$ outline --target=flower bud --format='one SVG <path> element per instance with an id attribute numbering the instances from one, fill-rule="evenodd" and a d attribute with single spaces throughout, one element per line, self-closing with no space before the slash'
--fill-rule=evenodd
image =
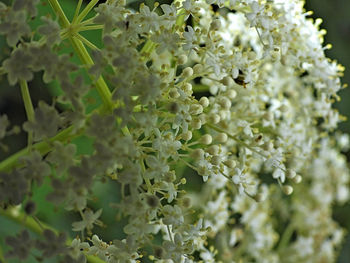
<path id="1" fill-rule="evenodd" d="M 204 135 L 200 138 L 199 142 L 203 144 L 208 145 L 212 143 L 212 136 L 210 134 L 206 134 Z"/>
<path id="2" fill-rule="evenodd" d="M 293 187 L 289 185 L 285 185 L 282 187 L 282 191 L 287 195 L 288 195 L 292 194 L 293 190 Z"/>
<path id="3" fill-rule="evenodd" d="M 186 63 L 188 58 L 187 57 L 187 56 L 183 54 L 179 56 L 177 62 L 179 65 L 182 65 Z"/>
<path id="4" fill-rule="evenodd" d="M 299 184 L 302 180 L 302 176 L 298 175 L 297 175 L 292 179 L 294 183 Z"/>
<path id="5" fill-rule="evenodd" d="M 186 83 L 183 87 L 184 92 L 189 95 L 192 95 L 193 91 L 192 89 L 192 85 L 190 83 Z"/>
<path id="6" fill-rule="evenodd" d="M 192 132 L 190 131 L 186 131 L 188 132 L 183 133 L 181 137 L 182 137 L 183 140 L 188 141 L 192 139 Z"/>
<path id="7" fill-rule="evenodd" d="M 182 75 L 184 78 L 188 78 L 192 76 L 193 74 L 193 69 L 191 67 L 187 67 L 183 70 Z"/>
<path id="8" fill-rule="evenodd" d="M 221 159 L 220 156 L 213 156 L 210 161 L 212 165 L 219 165 L 221 163 Z"/>
<path id="9" fill-rule="evenodd" d="M 203 150 L 201 149 L 196 149 L 192 151 L 190 155 L 191 157 L 192 158 L 196 160 L 199 160 L 204 158 L 204 154 L 205 154 Z"/>
<path id="10" fill-rule="evenodd" d="M 206 97 L 204 96 L 200 98 L 199 102 L 202 106 L 203 107 L 205 108 L 209 106 L 209 99 Z"/>
<path id="11" fill-rule="evenodd" d="M 208 115 L 207 121 L 212 124 L 216 124 L 220 122 L 220 120 L 221 120 L 219 115 L 214 113 L 212 113 Z"/>
<path id="12" fill-rule="evenodd" d="M 216 141 L 220 143 L 225 143 L 227 141 L 228 137 L 226 133 L 220 133 L 216 135 L 215 140 Z"/>
<path id="13" fill-rule="evenodd" d="M 236 167 L 236 161 L 231 159 L 227 159 L 227 160 L 223 162 L 227 167 L 232 169 L 232 168 Z"/>
<path id="14" fill-rule="evenodd" d="M 291 169 L 287 169 L 286 174 L 287 178 L 293 179 L 296 175 L 296 172 L 295 171 Z"/>
<path id="15" fill-rule="evenodd" d="M 200 119 L 198 118 L 194 118 L 193 120 L 192 118 L 191 125 L 193 129 L 200 129 L 202 127 L 202 123 Z"/>
<path id="16" fill-rule="evenodd" d="M 232 99 L 236 98 L 237 94 L 237 92 L 233 89 L 231 89 L 227 91 L 227 97 L 232 100 Z"/>
<path id="17" fill-rule="evenodd" d="M 202 73 L 203 69 L 203 66 L 201 64 L 197 64 L 193 66 L 193 70 L 194 74 L 198 75 L 198 74 Z"/>
<path id="18" fill-rule="evenodd" d="M 225 109 L 230 109 L 232 105 L 231 101 L 227 98 L 225 97 L 223 97 L 219 99 L 219 102 L 218 102 L 221 107 Z"/>
<path id="19" fill-rule="evenodd" d="M 228 76 L 225 77 L 220 81 L 224 86 L 229 87 L 233 85 L 233 83 L 234 83 L 232 78 Z"/>
<path id="20" fill-rule="evenodd" d="M 169 92 L 169 97 L 175 99 L 179 98 L 180 96 L 180 95 L 176 88 L 171 88 Z"/>
<path id="21" fill-rule="evenodd" d="M 198 115 L 202 113 L 203 112 L 203 108 L 202 105 L 198 104 L 191 104 L 190 109 L 190 114 L 193 115 Z"/>
<path id="22" fill-rule="evenodd" d="M 214 145 L 210 146 L 210 147 L 206 149 L 206 153 L 207 152 L 212 155 L 218 155 L 220 150 L 220 149 L 218 145 Z"/>

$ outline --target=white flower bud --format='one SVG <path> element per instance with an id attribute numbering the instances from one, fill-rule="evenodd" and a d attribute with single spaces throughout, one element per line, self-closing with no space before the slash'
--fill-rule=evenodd
<path id="1" fill-rule="evenodd" d="M 189 95 L 192 95 L 193 94 L 192 85 L 190 83 L 186 83 L 183 87 L 184 92 Z"/>
<path id="2" fill-rule="evenodd" d="M 234 82 L 232 78 L 228 76 L 227 76 L 223 78 L 220 82 L 227 87 L 228 87 L 232 86 Z"/>
<path id="3" fill-rule="evenodd" d="M 217 145 L 213 145 L 209 147 L 206 149 L 206 153 L 207 152 L 211 155 L 218 155 L 220 150 L 219 146 Z"/>
<path id="4" fill-rule="evenodd" d="M 227 119 L 228 115 L 229 114 L 227 110 L 220 110 L 219 112 L 220 120 L 224 120 Z"/>
<path id="5" fill-rule="evenodd" d="M 192 132 L 190 131 L 186 131 L 188 132 L 183 133 L 181 136 L 183 140 L 188 141 L 192 139 Z"/>
<path id="6" fill-rule="evenodd" d="M 171 88 L 169 92 L 169 97 L 175 99 L 179 98 L 180 96 L 180 95 L 176 88 Z"/>
<path id="7" fill-rule="evenodd" d="M 206 124 L 207 120 L 206 119 L 206 115 L 205 114 L 201 114 L 197 117 L 201 120 L 202 125 Z"/>
<path id="8" fill-rule="evenodd" d="M 231 89 L 227 91 L 227 97 L 232 100 L 232 99 L 236 98 L 237 94 L 237 92 L 233 89 Z"/>
<path id="9" fill-rule="evenodd" d="M 209 106 L 209 99 L 206 97 L 204 96 L 200 98 L 199 103 L 205 108 Z"/>
<path id="10" fill-rule="evenodd" d="M 224 163 L 227 167 L 232 169 L 232 168 L 236 167 L 236 161 L 231 159 L 227 159 L 229 160 L 224 161 Z"/>
<path id="11" fill-rule="evenodd" d="M 188 59 L 186 55 L 183 54 L 179 56 L 177 62 L 179 65 L 182 65 L 186 63 Z"/>
<path id="12" fill-rule="evenodd" d="M 206 134 L 204 135 L 200 138 L 199 142 L 203 144 L 208 145 L 212 143 L 212 136 L 210 134 Z"/>
<path id="13" fill-rule="evenodd" d="M 288 178 L 292 179 L 296 176 L 296 172 L 295 171 L 291 169 L 287 169 L 286 172 L 287 179 Z"/>
<path id="14" fill-rule="evenodd" d="M 203 108 L 202 105 L 198 104 L 191 104 L 190 109 L 190 114 L 193 115 L 198 115 L 202 113 L 203 112 Z"/>
<path id="15" fill-rule="evenodd" d="M 203 69 L 203 65 L 199 64 L 197 64 L 193 66 L 193 70 L 194 74 L 198 75 L 198 74 L 202 73 Z"/>
<path id="16" fill-rule="evenodd" d="M 302 176 L 298 175 L 297 175 L 292 179 L 294 183 L 299 184 L 302 180 Z"/>
<path id="17" fill-rule="evenodd" d="M 221 107 L 225 109 L 230 109 L 232 105 L 230 100 L 229 99 L 225 97 L 221 97 L 218 102 Z"/>
<path id="18" fill-rule="evenodd" d="M 282 187 L 282 191 L 287 195 L 288 195 L 292 194 L 293 190 L 293 187 L 289 185 L 285 185 Z"/>
<path id="19" fill-rule="evenodd" d="M 212 113 L 208 115 L 207 120 L 208 122 L 212 124 L 216 124 L 220 122 L 220 116 L 218 114 Z"/>
<path id="20" fill-rule="evenodd" d="M 188 78 L 192 76 L 193 74 L 193 69 L 191 67 L 187 67 L 183 70 L 182 75 L 184 78 Z"/>
<path id="21" fill-rule="evenodd" d="M 200 129 L 202 125 L 202 124 L 201 120 L 198 118 L 194 118 L 193 120 L 192 118 L 191 125 L 193 129 Z"/>
<path id="22" fill-rule="evenodd" d="M 196 160 L 199 160 L 204 158 L 204 154 L 205 154 L 204 150 L 200 149 L 196 149 L 192 151 L 190 155 L 191 157 L 192 158 Z"/>
<path id="23" fill-rule="evenodd" d="M 283 106 L 282 104 L 279 108 L 280 111 L 284 113 L 288 111 L 289 107 L 288 109 L 288 106 L 287 106 L 283 104 Z"/>
<path id="24" fill-rule="evenodd" d="M 272 150 L 274 146 L 272 141 L 268 141 L 269 142 L 265 142 L 263 145 L 263 149 L 266 151 L 271 151 Z"/>
<path id="25" fill-rule="evenodd" d="M 221 159 L 220 156 L 213 156 L 210 161 L 211 163 L 211 164 L 215 165 L 219 165 L 221 163 Z"/>
<path id="26" fill-rule="evenodd" d="M 215 140 L 216 141 L 220 143 L 225 143 L 227 141 L 228 137 L 226 133 L 220 133 L 216 135 Z"/>
<path id="27" fill-rule="evenodd" d="M 263 115 L 263 118 L 267 121 L 272 121 L 274 117 L 272 112 L 269 111 L 267 112 Z"/>

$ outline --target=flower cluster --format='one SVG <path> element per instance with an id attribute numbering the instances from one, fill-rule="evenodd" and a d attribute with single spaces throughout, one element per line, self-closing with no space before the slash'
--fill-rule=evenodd
<path id="1" fill-rule="evenodd" d="M 334 262 L 344 233 L 332 218 L 332 205 L 345 203 L 349 198 L 349 171 L 341 151 L 348 146 L 347 137 L 333 132 L 343 117 L 331 106 L 342 86 L 339 79 L 343 70 L 341 66 L 325 57 L 322 32 L 317 21 L 310 20 L 303 7 L 303 1 L 261 0 L 186 0 L 150 7 L 142 3 L 134 10 L 122 0 L 111 0 L 96 6 L 94 18 L 83 19 L 98 1 L 93 1 L 79 14 L 80 2 L 72 22 L 68 21 L 56 0 L 49 1 L 58 19 L 42 16 L 42 24 L 32 32 L 28 20 L 37 14 L 37 0 L 25 1 L 17 0 L 10 6 L 0 3 L 0 34 L 4 35 L 12 51 L 1 65 L 0 72 L 6 75 L 10 85 L 20 84 L 23 93 L 36 72 L 41 72 L 44 83 L 58 82 L 63 94 L 54 100 L 68 105 L 61 114 L 55 106 L 40 101 L 37 108 L 29 110 L 25 100 L 28 119 L 22 126 L 31 139 L 26 151 L 0 163 L 0 205 L 18 205 L 25 203 L 33 184 L 51 183 L 52 191 L 46 196 L 47 200 L 69 211 L 78 212 L 82 220 L 72 223 L 72 230 L 82 235 L 66 246 L 64 234 L 57 235 L 49 229 L 42 232 L 45 240 L 31 241 L 28 231 L 7 239 L 7 243 L 14 248 L 7 255 L 26 259 L 32 246 L 43 251 L 43 257 L 59 256 L 67 262 L 93 262 L 93 257 L 112 263 L 149 261 L 162 263 L 223 262 Z M 125 232 L 123 237 L 106 242 L 94 232 L 95 226 L 116 227 L 103 224 L 103 209 L 93 210 L 91 204 L 95 184 L 101 181 L 116 188 L 110 194 L 120 200 L 109 207 L 117 217 L 125 220 L 114 223 Z M 93 152 L 82 155 L 70 138 L 83 135 L 92 140 Z M 90 89 L 97 89 L 103 105 L 91 111 L 86 110 L 85 96 Z M 103 48 L 98 48 L 79 32 L 99 29 Z M 60 47 L 70 43 L 81 60 L 81 66 L 72 62 L 69 54 L 62 54 Z M 0 115 L 0 140 L 7 135 L 9 122 L 6 115 Z M 188 187 L 190 180 L 201 187 Z M 84 80 L 82 71 L 90 76 L 90 80 Z"/>

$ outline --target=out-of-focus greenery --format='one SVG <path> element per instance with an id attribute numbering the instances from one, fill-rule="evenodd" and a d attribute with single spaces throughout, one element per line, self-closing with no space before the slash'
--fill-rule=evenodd
<path id="1" fill-rule="evenodd" d="M 343 83 L 350 83 L 350 0 L 306 0 L 306 9 L 315 11 L 312 17 L 316 18 L 321 17 L 324 21 L 321 27 L 327 30 L 327 34 L 325 38 L 325 44 L 330 43 L 333 45 L 333 49 L 325 51 L 328 57 L 336 60 L 347 68 L 343 79 Z M 50 190 L 48 184 L 44 184 L 43 186 L 33 191 L 34 197 L 31 199 L 36 202 L 38 207 L 38 212 L 37 216 L 44 221 L 53 224 L 60 230 L 70 231 L 70 224 L 74 219 L 78 219 L 77 215 L 72 213 L 70 218 L 61 214 L 57 214 L 53 205 L 45 201 L 45 196 Z M 7 87 L 6 80 L 0 80 L 0 112 L 6 112 L 13 124 L 21 125 L 25 120 L 25 112 L 22 103 L 19 87 Z M 45 100 L 51 102 L 50 95 L 58 95 L 59 91 L 54 84 L 48 89 L 42 85 L 40 76 L 36 76 L 31 83 L 31 94 L 35 107 L 39 100 Z M 334 214 L 335 219 L 350 232 L 350 204 L 336 208 Z M 0 217 L 0 247 L 6 248 L 2 237 L 8 234 L 19 231 L 19 226 L 5 219 Z M 0 152 L 0 160 L 24 147 L 26 142 L 26 134 L 24 133 L 19 136 L 13 137 L 6 143 L 12 147 L 6 155 Z M 350 120 L 350 87 L 340 92 L 342 99 L 337 105 L 341 114 L 347 116 Z M 109 203 L 113 201 L 107 195 L 102 198 L 104 199 L 94 200 L 96 207 L 103 207 L 104 209 L 102 220 L 107 223 L 114 220 L 108 212 L 111 208 L 105 207 L 102 203 Z M 340 263 L 346 263 L 350 262 L 350 236 L 348 234 L 338 261 Z M 63 8 L 68 17 L 73 16 L 76 0 L 60 0 Z M 91 142 L 83 137 L 76 139 L 77 148 L 87 153 L 92 150 Z M 116 228 L 114 232 L 104 233 L 101 228 L 100 236 L 109 240 L 121 235 L 121 229 Z M 84 36 L 99 46 L 100 42 L 100 31 L 93 31 Z M 11 51 L 6 46 L 4 39 L 0 37 L 0 62 L 4 59 L 1 55 Z M 92 103 L 91 108 L 95 108 L 98 103 L 99 97 L 92 93 L 88 97 Z M 340 129 L 350 134 L 350 121 L 346 121 L 340 125 Z M 40 7 L 44 13 L 51 9 L 46 0 L 41 0 Z M 108 192 L 99 185 L 96 185 L 96 192 L 101 197 L 103 191 Z M 132 6 L 136 6 L 139 1 L 129 0 L 128 3 Z M 146 0 L 146 3 L 152 6 L 155 0 Z M 62 50 L 62 52 L 70 53 L 70 50 Z M 350 159 L 350 153 L 346 153 L 349 161 Z M 35 19 L 32 24 L 35 25 Z M 111 185 L 108 187 L 115 187 Z"/>
<path id="2" fill-rule="evenodd" d="M 327 57 L 336 60 L 346 68 L 342 82 L 350 85 L 350 0 L 306 0 L 306 9 L 315 11 L 312 17 L 317 18 L 319 17 L 323 19 L 321 27 L 327 30 L 327 34 L 325 37 L 325 44 L 330 43 L 332 44 L 333 48 L 326 51 Z M 340 263 L 346 263 L 350 262 L 350 205 L 348 204 L 341 207 L 337 207 L 334 212 L 334 217 L 341 225 L 347 229 L 348 234 L 338 261 Z M 341 101 L 336 104 L 341 114 L 346 116 L 348 120 L 342 123 L 339 127 L 344 132 L 350 133 L 350 87 L 340 91 Z M 349 151 L 346 156 L 350 165 L 350 154 Z"/>

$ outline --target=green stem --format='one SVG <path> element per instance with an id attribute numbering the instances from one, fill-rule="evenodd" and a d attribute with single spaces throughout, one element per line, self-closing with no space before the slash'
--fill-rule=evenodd
<path id="1" fill-rule="evenodd" d="M 0 245 L 0 262 L 4 262 L 5 263 L 6 262 L 4 256 L 2 247 Z"/>
<path id="2" fill-rule="evenodd" d="M 33 218 L 20 211 L 16 211 L 10 208 L 5 210 L 1 209 L 0 210 L 0 215 L 1 215 L 18 224 L 22 225 L 33 232 L 39 235 L 43 234 L 44 229 L 48 229 L 52 231 L 57 235 L 58 235 L 58 231 L 52 227 L 42 222 L 38 222 Z M 95 256 L 87 255 L 86 256 L 87 260 L 92 263 L 103 263 L 106 262 L 102 260 Z M 70 246 L 72 241 L 69 237 L 66 242 L 66 246 Z"/>
<path id="3" fill-rule="evenodd" d="M 193 90 L 195 93 L 198 92 L 209 92 L 209 86 L 201 84 L 193 84 L 193 87 L 192 85 Z"/>
<path id="4" fill-rule="evenodd" d="M 81 22 L 91 10 L 98 2 L 98 0 L 92 0 L 79 15 L 76 20 L 76 22 L 77 24 Z"/>
<path id="5" fill-rule="evenodd" d="M 76 133 L 72 133 L 74 127 L 70 125 L 70 127 L 62 131 L 55 136 L 49 139 L 48 138 L 48 142 L 44 141 L 38 143 L 31 146 L 31 148 L 27 147 L 12 155 L 6 159 L 1 162 L 0 163 L 0 171 L 8 171 L 15 166 L 18 165 L 18 159 L 23 156 L 28 154 L 31 150 L 36 150 L 40 152 L 41 154 L 45 154 L 49 152 L 51 149 L 51 143 L 55 141 L 66 142 L 64 141 L 70 140 L 82 134 L 83 130 L 80 130 Z"/>
<path id="6" fill-rule="evenodd" d="M 98 91 L 100 95 L 104 105 L 105 105 L 107 109 L 111 110 L 113 108 L 113 104 L 111 98 L 111 93 L 107 85 L 101 75 L 96 82 L 95 84 Z M 77 53 L 81 61 L 86 65 L 93 65 L 93 61 L 88 52 L 83 44 L 80 40 L 75 38 L 70 38 L 73 47 Z"/>
<path id="7" fill-rule="evenodd" d="M 28 87 L 27 82 L 23 80 L 20 80 L 20 85 L 22 96 L 24 103 L 25 108 L 27 116 L 27 118 L 29 121 L 33 121 L 34 119 L 34 110 L 30 95 Z"/>
<path id="8" fill-rule="evenodd" d="M 291 221 L 285 229 L 280 239 L 280 241 L 278 245 L 277 250 L 278 253 L 282 252 L 282 251 L 288 244 L 294 231 L 294 226 Z"/>
<path id="9" fill-rule="evenodd" d="M 95 30 L 99 30 L 104 28 L 104 25 L 87 25 L 89 26 L 84 26 L 79 28 L 79 32 L 84 31 Z"/>
<path id="10" fill-rule="evenodd" d="M 75 36 L 77 39 L 81 41 L 87 46 L 91 49 L 95 49 L 96 50 L 99 48 L 97 47 L 92 43 L 91 42 L 81 35 L 77 33 Z"/>
<path id="11" fill-rule="evenodd" d="M 86 65 L 94 65 L 93 61 L 90 56 L 83 43 L 72 34 L 68 37 L 71 41 L 73 47 L 81 61 Z M 111 98 L 111 93 L 109 90 L 107 85 L 101 76 L 96 83 L 96 87 L 102 99 L 104 105 L 108 110 L 112 110 L 113 104 Z M 64 27 L 67 28 L 71 27 L 71 26 L 62 9 L 60 5 L 57 0 L 49 0 L 50 3 L 53 9 L 59 16 L 62 22 Z M 76 23 L 80 23 L 79 17 L 85 13 L 87 14 L 99 0 L 92 0 L 88 5 L 82 12 L 78 17 Z"/>
<path id="12" fill-rule="evenodd" d="M 77 18 L 79 14 L 80 9 L 82 4 L 82 0 L 79 0 L 78 4 L 77 4 L 74 16 L 72 20 L 73 25 L 75 23 Z"/>
<path id="13" fill-rule="evenodd" d="M 63 26 L 64 27 L 66 28 L 70 26 L 69 20 L 67 18 L 65 14 L 57 0 L 48 0 L 52 8 L 56 13 L 59 17 Z"/>
<path id="14" fill-rule="evenodd" d="M 34 121 L 34 110 L 30 95 L 28 87 L 27 82 L 23 80 L 20 80 L 20 87 L 23 100 L 26 113 L 28 121 Z M 32 132 L 29 132 L 28 135 L 28 146 L 30 146 L 31 145 L 33 140 L 33 136 Z"/>

